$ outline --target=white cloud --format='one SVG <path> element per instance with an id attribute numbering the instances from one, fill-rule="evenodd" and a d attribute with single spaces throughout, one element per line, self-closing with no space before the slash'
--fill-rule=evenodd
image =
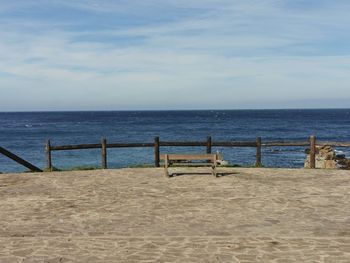
<path id="1" fill-rule="evenodd" d="M 53 6 L 99 13 L 123 13 L 141 17 L 148 23 L 133 25 L 131 18 L 122 28 L 119 23 L 104 26 L 102 14 L 100 24 L 82 29 L 67 26 L 85 24 L 74 20 L 52 20 L 46 17 L 40 19 L 32 17 L 27 18 L 6 16 L 0 28 L 0 91 L 0 110 L 29 109 L 114 109 L 182 107 L 189 108 L 227 108 L 251 105 L 258 107 L 273 107 L 273 103 L 283 100 L 298 101 L 306 98 L 323 100 L 350 97 L 350 92 L 347 86 L 349 82 L 350 54 L 345 44 L 340 43 L 337 49 L 328 44 L 343 36 L 339 32 L 346 29 L 349 21 L 341 5 L 325 8 L 310 9 L 301 12 L 286 8 L 283 1 L 195 1 L 148 1 L 140 6 L 136 1 L 54 1 L 39 1 L 43 8 L 49 9 Z M 172 18 L 167 21 L 157 22 L 149 17 L 162 10 Z M 11 4 L 0 7 L 0 12 L 10 14 L 20 5 Z M 20 9 L 29 12 L 38 2 L 27 1 Z M 92 25 L 95 20 L 88 14 L 79 14 L 78 18 L 87 20 L 87 25 Z M 187 10 L 189 15 L 178 14 L 179 10 Z M 325 17 L 332 18 L 329 23 L 325 23 Z M 154 10 L 149 15 L 143 9 Z"/>

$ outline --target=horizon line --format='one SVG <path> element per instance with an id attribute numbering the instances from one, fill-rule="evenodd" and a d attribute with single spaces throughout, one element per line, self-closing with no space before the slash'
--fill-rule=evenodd
<path id="1" fill-rule="evenodd" d="M 350 106 L 349 108 L 341 108 L 343 107 L 337 108 L 332 107 L 330 108 L 249 108 L 227 109 L 124 109 L 116 110 L 118 109 L 108 110 L 84 110 L 86 109 L 80 110 L 31 110 L 9 111 L 0 111 L 0 113 L 44 113 L 67 112 L 151 112 L 172 111 L 172 112 L 179 111 L 254 111 L 279 110 L 350 110 Z"/>

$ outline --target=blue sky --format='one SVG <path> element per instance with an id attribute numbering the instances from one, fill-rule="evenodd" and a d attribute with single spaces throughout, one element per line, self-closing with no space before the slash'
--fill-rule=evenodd
<path id="1" fill-rule="evenodd" d="M 350 0 L 215 0 L 151 0 L 147 1 L 119 0 L 0 0 L 0 111 L 53 110 L 118 110 L 161 109 L 227 109 L 250 108 L 327 108 L 350 107 Z"/>

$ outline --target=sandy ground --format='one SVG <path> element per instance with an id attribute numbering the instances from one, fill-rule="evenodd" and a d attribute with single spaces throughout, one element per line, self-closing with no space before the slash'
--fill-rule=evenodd
<path id="1" fill-rule="evenodd" d="M 150 168 L 30 174 L 0 174 L 0 262 L 182 262 L 346 262 L 350 262 L 350 171 L 226 168 L 222 170 L 227 173 L 224 177 L 215 178 L 208 174 L 189 174 L 168 178 L 163 177 L 163 169 Z M 206 168 L 186 168 L 186 172 L 206 171 Z"/>

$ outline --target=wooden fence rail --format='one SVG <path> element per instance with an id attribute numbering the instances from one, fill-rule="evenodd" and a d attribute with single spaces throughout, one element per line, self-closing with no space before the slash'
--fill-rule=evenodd
<path id="1" fill-rule="evenodd" d="M 107 143 L 107 138 L 102 138 L 101 143 L 97 144 L 86 144 L 70 145 L 52 146 L 50 140 L 47 141 L 46 146 L 47 165 L 49 170 L 53 171 L 52 158 L 52 151 L 76 150 L 85 149 L 101 149 L 101 165 L 103 169 L 108 169 L 107 158 L 107 148 L 132 148 L 145 147 L 154 148 L 154 163 L 155 167 L 160 167 L 160 147 L 206 147 L 206 153 L 210 154 L 212 151 L 212 147 L 252 147 L 256 148 L 256 159 L 255 164 L 258 168 L 262 166 L 262 147 L 310 147 L 310 168 L 316 168 L 316 146 L 328 145 L 338 147 L 350 147 L 350 142 L 316 142 L 316 136 L 310 136 L 309 140 L 301 141 L 279 141 L 263 142 L 261 137 L 257 137 L 255 141 L 212 141 L 211 136 L 208 136 L 206 141 L 185 141 L 181 142 L 167 141 L 160 141 L 160 137 L 155 137 L 153 143 Z"/>
<path id="2" fill-rule="evenodd" d="M 262 146 L 267 147 L 272 147 L 276 146 L 283 147 L 287 147 L 292 146 L 296 147 L 301 146 L 299 147 L 306 146 L 310 146 L 310 141 L 297 141 L 291 142 L 281 141 L 277 141 L 275 142 L 266 142 L 262 143 Z"/>
<path id="3" fill-rule="evenodd" d="M 31 171 L 36 172 L 43 172 L 41 169 L 32 164 L 25 160 L 13 153 L 2 147 L 0 147 L 0 153 L 6 156 L 16 162 L 22 165 L 27 168 Z"/>
<path id="4" fill-rule="evenodd" d="M 340 142 L 324 141 L 320 141 L 322 142 L 317 142 L 317 145 L 320 146 L 325 146 L 327 145 L 335 147 L 350 147 L 350 143 Z"/>

